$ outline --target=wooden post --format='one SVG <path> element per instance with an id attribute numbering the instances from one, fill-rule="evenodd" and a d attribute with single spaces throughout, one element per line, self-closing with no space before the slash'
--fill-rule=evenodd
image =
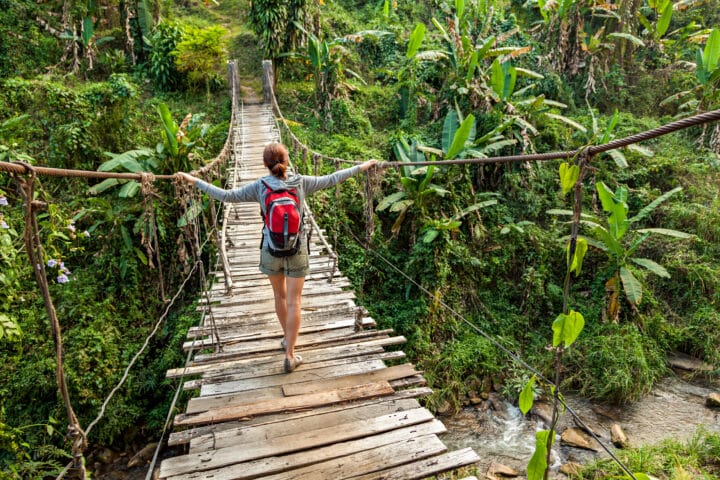
<path id="1" fill-rule="evenodd" d="M 262 81 L 263 85 L 263 95 L 265 103 L 272 103 L 274 80 L 274 75 L 272 63 L 270 60 L 262 60 L 263 73 L 263 77 Z"/>

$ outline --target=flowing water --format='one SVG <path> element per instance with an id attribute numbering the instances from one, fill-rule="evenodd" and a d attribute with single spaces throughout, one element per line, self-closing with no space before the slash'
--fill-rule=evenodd
<path id="1" fill-rule="evenodd" d="M 610 428 L 615 422 L 622 427 L 633 447 L 652 444 L 668 438 L 683 440 L 692 437 L 699 426 L 704 426 L 708 431 L 720 432 L 720 411 L 708 408 L 704 405 L 707 394 L 718 390 L 695 384 L 689 383 L 677 377 L 669 377 L 658 384 L 650 394 L 635 404 L 617 407 L 602 406 L 574 396 L 566 396 L 568 404 L 596 434 L 604 444 L 613 449 L 610 439 Z M 534 450 L 535 431 L 546 427 L 536 415 L 523 416 L 517 407 L 508 402 L 491 397 L 490 401 L 480 405 L 463 409 L 459 414 L 441 418 L 449 431 L 441 438 L 450 450 L 472 447 L 482 459 L 479 471 L 483 474 L 492 462 L 504 464 L 523 473 Z M 608 454 L 564 446 L 556 442 L 553 452 L 553 469 L 567 462 L 585 463 Z M 571 416 L 565 412 L 556 431 L 561 432 L 567 427 L 575 426 Z"/>

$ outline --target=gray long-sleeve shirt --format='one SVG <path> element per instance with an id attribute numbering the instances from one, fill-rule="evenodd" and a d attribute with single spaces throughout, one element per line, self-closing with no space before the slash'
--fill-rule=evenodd
<path id="1" fill-rule="evenodd" d="M 233 203 L 246 202 L 258 202 L 264 215 L 265 211 L 265 198 L 267 189 L 263 183 L 264 181 L 272 190 L 297 188 L 301 208 L 303 207 L 305 195 L 311 194 L 317 191 L 331 187 L 359 173 L 361 167 L 357 165 L 346 169 L 340 170 L 328 175 L 320 176 L 308 176 L 289 172 L 285 180 L 279 178 L 272 175 L 265 176 L 253 182 L 234 189 L 226 190 L 200 180 L 196 181 L 195 186 L 212 197 L 223 202 Z"/>

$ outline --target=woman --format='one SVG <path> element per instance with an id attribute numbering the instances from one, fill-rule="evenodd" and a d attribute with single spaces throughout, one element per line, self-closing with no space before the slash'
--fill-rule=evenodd
<path id="1" fill-rule="evenodd" d="M 358 165 L 323 176 L 307 176 L 294 173 L 288 171 L 289 156 L 286 148 L 280 143 L 271 143 L 264 148 L 263 157 L 264 164 L 269 170 L 271 174 L 239 188 L 228 190 L 221 189 L 183 172 L 177 173 L 178 178 L 195 186 L 212 197 L 224 202 L 259 202 L 264 215 L 268 189 L 297 189 L 300 207 L 304 206 L 304 197 L 316 191 L 331 187 L 359 173 L 367 170 L 376 164 L 377 160 L 370 160 Z M 284 370 L 289 373 L 302 363 L 302 358 L 294 352 L 301 321 L 301 296 L 305 278 L 309 272 L 308 243 L 303 239 L 301 247 L 293 256 L 277 257 L 270 254 L 268 242 L 269 234 L 263 226 L 263 242 L 261 248 L 260 271 L 267 274 L 273 289 L 276 314 L 284 332 L 284 337 L 280 344 L 285 351 Z"/>

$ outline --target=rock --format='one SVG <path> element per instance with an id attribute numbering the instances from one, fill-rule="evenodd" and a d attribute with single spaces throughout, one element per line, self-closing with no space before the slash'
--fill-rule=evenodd
<path id="1" fill-rule="evenodd" d="M 95 452 L 95 457 L 100 463 L 104 464 L 108 464 L 113 462 L 117 456 L 115 452 L 107 448 L 102 448 Z"/>
<path id="2" fill-rule="evenodd" d="M 579 428 L 568 428 L 561 433 L 561 443 L 570 446 L 589 450 L 598 451 L 597 445 L 592 438 Z"/>
<path id="3" fill-rule="evenodd" d="M 483 401 L 480 397 L 476 396 L 470 397 L 470 403 L 473 405 L 477 405 L 483 403 Z"/>
<path id="4" fill-rule="evenodd" d="M 560 472 L 568 476 L 577 476 L 583 465 L 573 462 L 569 462 L 564 464 L 559 468 Z"/>
<path id="5" fill-rule="evenodd" d="M 671 367 L 687 371 L 702 372 L 708 372 L 714 370 L 713 366 L 706 363 L 699 359 L 679 352 L 676 352 L 668 356 L 668 361 Z"/>
<path id="6" fill-rule="evenodd" d="M 627 448 L 629 445 L 628 439 L 620 425 L 614 423 L 611 428 L 611 440 L 614 446 L 618 448 Z"/>
<path id="7" fill-rule="evenodd" d="M 127 465 L 129 469 L 130 468 L 144 465 L 151 460 L 157 447 L 157 442 L 149 444 L 142 449 L 135 455 L 131 458 Z"/>
<path id="8" fill-rule="evenodd" d="M 720 393 L 711 393 L 707 396 L 706 401 L 706 406 L 710 407 L 711 408 L 720 408 Z"/>
<path id="9" fill-rule="evenodd" d="M 536 401 L 533 406 L 530 412 L 533 415 L 537 416 L 546 426 L 550 425 L 552 421 L 553 409 L 552 405 L 546 402 Z"/>
<path id="10" fill-rule="evenodd" d="M 496 462 L 492 462 L 488 469 L 488 474 L 493 476 L 510 477 L 516 477 L 520 475 L 520 473 L 514 469 L 508 466 Z"/>
<path id="11" fill-rule="evenodd" d="M 445 401 L 443 401 L 437 408 L 436 412 L 440 415 L 445 415 L 449 413 L 451 411 L 452 407 L 449 402 Z"/>

